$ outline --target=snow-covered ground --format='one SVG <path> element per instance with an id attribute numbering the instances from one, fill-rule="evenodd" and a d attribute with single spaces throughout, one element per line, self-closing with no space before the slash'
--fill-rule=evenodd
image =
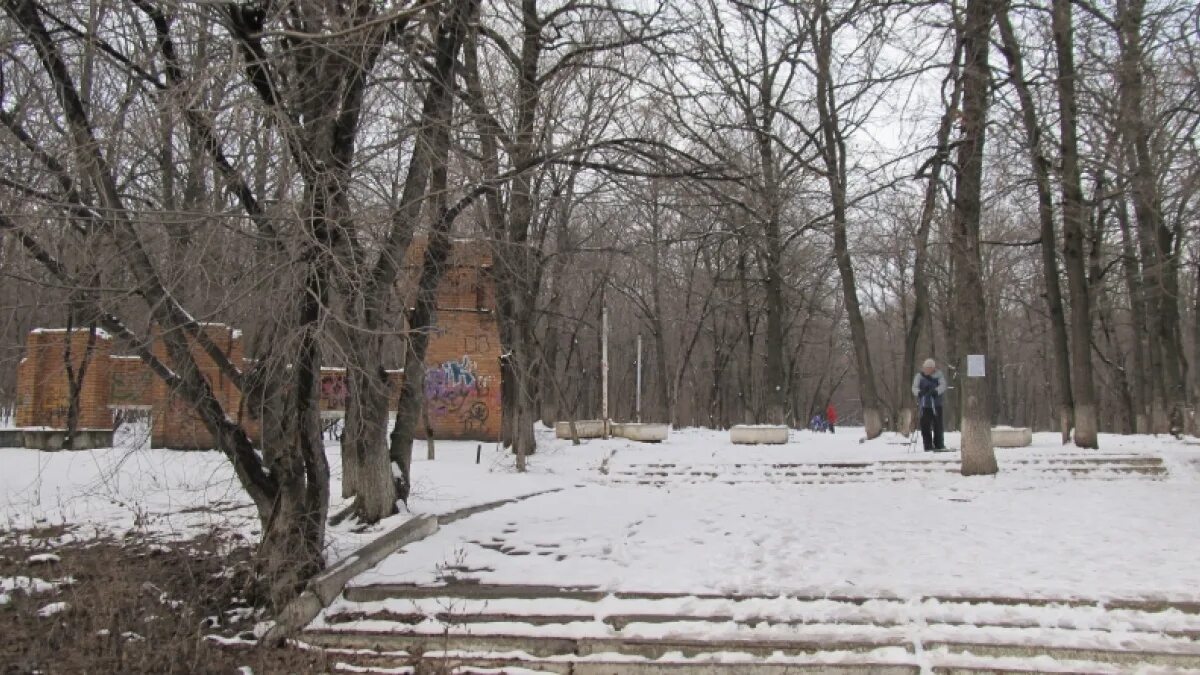
<path id="1" fill-rule="evenodd" d="M 556 488 L 564 489 L 466 518 L 388 559 L 353 583 L 405 582 L 434 583 L 449 563 L 467 567 L 480 582 L 554 584 L 616 590 L 748 594 L 864 595 L 882 597 L 977 594 L 1096 598 L 1164 596 L 1200 600 L 1200 446 L 1168 438 L 1103 436 L 1099 453 L 1061 447 L 1054 434 L 1037 434 L 1033 448 L 999 450 L 1000 476 L 967 478 L 943 470 L 958 456 L 913 453 L 893 435 L 861 444 L 862 429 L 842 428 L 834 435 L 795 431 L 786 446 L 732 446 L 725 431 L 676 430 L 665 444 L 647 445 L 621 439 L 593 440 L 576 447 L 539 429 L 539 448 L 526 474 L 515 473 L 511 456 L 486 443 L 476 465 L 476 443 L 437 442 L 437 460 L 425 460 L 425 444 L 417 442 L 411 510 L 361 533 L 346 525 L 331 529 L 329 560 L 339 560 L 360 544 L 416 514 L 433 514 Z M 164 538 L 191 536 L 217 525 L 256 536 L 258 521 L 224 457 L 214 452 L 149 450 L 144 426 L 123 428 L 117 449 L 53 453 L 4 448 L 0 504 L 8 528 L 71 524 L 82 534 L 139 530 Z M 1166 475 L 1108 474 L 1103 466 L 1084 476 L 1061 470 L 1066 461 L 1085 462 L 1093 458 L 1162 458 Z M 335 512 L 340 508 L 340 460 L 337 445 L 329 444 Z M 830 463 L 860 463 L 865 467 L 818 467 Z"/>
<path id="2" fill-rule="evenodd" d="M 683 429 L 662 445 L 644 445 L 622 440 L 592 441 L 581 447 L 546 439 L 532 469 L 548 482 L 573 475 L 576 487 L 513 504 L 448 525 L 433 537 L 408 547 L 352 583 L 436 583 L 448 566 L 468 569 L 479 582 L 593 587 L 603 590 L 755 595 L 791 594 L 890 597 L 981 595 L 1059 598 L 1168 597 L 1174 600 L 1200 600 L 1200 499 L 1199 446 L 1165 438 L 1103 436 L 1099 453 L 1062 447 L 1054 434 L 1038 434 L 1033 448 L 999 450 L 1000 476 L 967 478 L 944 470 L 956 466 L 957 454 L 910 453 L 894 436 L 860 444 L 861 430 L 844 429 L 831 436 L 795 431 L 788 446 L 732 446 L 722 432 Z M 1146 475 L 1131 470 L 1161 457 L 1167 473 Z M 830 463 L 868 465 L 861 467 L 820 467 Z"/>
<path id="3" fill-rule="evenodd" d="M 188 539 L 217 527 L 253 539 L 259 535 L 259 525 L 253 505 L 240 487 L 228 461 L 218 452 L 185 452 L 149 448 L 148 427 L 132 423 L 119 429 L 115 448 L 72 452 L 44 452 L 15 448 L 0 448 L 0 529 L 13 530 L 64 525 L 70 528 L 64 539 L 90 538 L 97 535 L 138 533 L 161 540 Z M 436 442 L 440 460 L 427 461 L 424 441 L 415 445 L 414 486 L 410 509 L 365 530 L 350 521 L 328 530 L 326 560 L 336 562 L 377 536 L 417 514 L 436 514 L 569 484 L 574 477 L 516 473 L 509 455 L 497 451 L 493 444 L 483 444 L 480 464 L 475 464 L 477 443 Z M 331 467 L 331 515 L 349 503 L 341 499 L 341 462 L 339 445 L 332 440 L 325 446 Z"/>

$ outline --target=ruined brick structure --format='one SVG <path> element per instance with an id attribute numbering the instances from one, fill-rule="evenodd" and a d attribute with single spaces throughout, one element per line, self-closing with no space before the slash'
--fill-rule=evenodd
<path id="1" fill-rule="evenodd" d="M 189 405 L 159 377 L 152 377 L 150 397 L 153 423 L 151 435 L 151 447 L 179 449 L 209 449 L 215 446 L 213 437 Z M 209 384 L 215 397 L 229 416 L 235 419 L 241 419 L 241 393 L 231 380 L 223 374 L 213 359 L 208 356 L 198 342 L 189 338 L 189 346 L 192 357 Z M 240 331 L 218 322 L 201 325 L 202 333 L 235 364 L 244 364 L 245 360 Z M 152 349 L 155 356 L 170 367 L 175 367 L 160 336 L 155 334 Z M 253 437 L 255 429 L 250 429 Z"/>
<path id="2" fill-rule="evenodd" d="M 502 417 L 500 356 L 501 349 L 490 246 L 485 242 L 456 241 L 437 294 L 434 332 L 429 343 L 425 361 L 426 371 L 425 385 L 426 409 L 435 438 L 494 441 L 500 438 Z M 419 239 L 411 247 L 406 265 L 410 288 L 415 287 L 425 243 Z M 419 437 L 424 437 L 424 428 L 421 424 Z"/>
<path id="3" fill-rule="evenodd" d="M 16 426 L 26 428 L 44 428 L 61 429 L 66 427 L 71 390 L 66 361 L 68 349 L 73 370 L 77 373 L 87 355 L 90 331 L 85 328 L 69 331 L 62 329 L 38 329 L 31 332 L 27 339 L 26 354 L 18 366 L 18 383 L 16 417 Z M 78 429 L 112 429 L 112 418 L 109 410 L 112 340 L 108 335 L 98 331 L 93 342 L 91 356 L 81 384 L 79 401 L 80 409 Z"/>
<path id="4" fill-rule="evenodd" d="M 427 352 L 425 392 L 428 418 L 436 439 L 498 440 L 501 428 L 500 345 L 490 251 L 486 244 L 460 241 L 456 245 L 437 296 L 435 326 Z M 136 357 L 113 355 L 112 339 L 98 332 L 81 390 L 79 429 L 112 429 L 114 410 L 134 409 L 152 412 L 151 447 L 187 449 L 211 449 L 215 441 L 191 409 Z M 70 331 L 38 329 L 29 334 L 26 355 L 18 367 L 17 427 L 65 428 L 70 389 L 64 358 L 68 344 L 73 364 L 78 367 L 87 351 L 88 329 Z M 241 408 L 241 393 L 194 340 L 190 351 L 228 415 L 247 422 L 253 437 L 257 427 Z M 320 408 L 324 416 L 335 416 L 344 411 L 349 392 L 344 368 L 322 368 L 320 384 Z M 246 363 L 240 331 L 222 324 L 202 324 L 202 330 L 236 365 Z M 425 243 L 419 239 L 410 248 L 402 288 L 414 288 Z M 404 372 L 390 369 L 391 407 L 395 410 Z M 171 363 L 160 335 L 153 335 L 152 352 L 170 367 Z M 423 439 L 425 426 L 421 423 L 417 434 Z M 411 296 L 402 306 L 411 306 Z"/>

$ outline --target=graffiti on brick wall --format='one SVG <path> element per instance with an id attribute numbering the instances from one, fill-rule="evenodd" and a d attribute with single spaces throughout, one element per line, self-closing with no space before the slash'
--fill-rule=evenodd
<path id="1" fill-rule="evenodd" d="M 482 430 L 491 412 L 487 401 L 493 377 L 479 374 L 476 364 L 469 356 L 464 355 L 460 360 L 445 362 L 428 370 L 425 379 L 425 394 L 431 415 L 440 416 L 456 416 L 463 426 L 464 433 Z"/>
<path id="2" fill-rule="evenodd" d="M 343 371 L 338 372 L 325 372 L 321 374 L 319 391 L 320 407 L 324 410 L 345 410 L 349 396 L 349 385 L 347 374 Z"/>

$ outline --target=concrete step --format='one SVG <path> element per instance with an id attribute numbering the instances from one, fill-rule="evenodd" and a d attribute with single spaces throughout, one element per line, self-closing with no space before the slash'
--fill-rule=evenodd
<path id="1" fill-rule="evenodd" d="M 1048 644 L 975 642 L 971 641 L 925 641 L 918 656 L 913 643 L 905 640 L 883 641 L 722 640 L 553 638 L 506 635 L 410 635 L 391 633 L 336 633 L 306 630 L 300 640 L 360 667 L 385 667 L 419 662 L 456 668 L 514 669 L 521 672 L 594 673 L 653 673 L 916 672 L 923 662 L 933 673 L 1044 672 L 1047 657 L 1065 666 L 1053 672 L 1120 672 L 1133 667 L 1193 669 L 1200 666 L 1200 648 L 1158 649 L 1115 649 Z M 836 666 L 834 672 L 821 669 Z"/>
<path id="2" fill-rule="evenodd" d="M 560 656 L 583 657 L 612 654 L 656 660 L 677 655 L 687 658 L 722 652 L 729 652 L 760 657 L 809 655 L 830 651 L 863 654 L 886 648 L 912 650 L 911 642 L 902 637 L 883 639 L 840 639 L 834 636 L 790 639 L 713 639 L 589 637 L 579 638 L 535 635 L 446 633 L 440 634 L 425 634 L 406 632 L 339 631 L 324 629 L 307 629 L 302 635 L 301 640 L 318 647 L 385 652 L 423 653 L 433 650 L 449 652 L 492 653 L 519 652 L 541 658 Z"/>
<path id="3" fill-rule="evenodd" d="M 722 662 L 709 662 L 602 660 L 578 661 L 547 659 L 528 659 L 462 655 L 444 655 L 433 653 L 419 657 L 387 658 L 372 659 L 360 653 L 334 656 L 333 660 L 350 666 L 354 672 L 392 675 L 405 666 L 425 669 L 414 672 L 438 672 L 487 675 L 528 675 L 532 673 L 559 673 L 565 675 L 726 675 L 733 673 L 744 675 L 789 675 L 795 673 L 827 673 L 865 675 L 906 675 L 924 672 L 939 675 L 1009 675 L 1052 672 L 1058 675 L 1090 675 L 1128 671 L 1111 664 L 1082 661 L 1055 661 L 1051 672 L 1040 666 L 1017 667 L 1011 660 L 981 657 L 955 659 L 953 655 L 937 659 L 924 669 L 917 664 L 862 660 L 852 661 L 835 661 L 842 655 L 830 655 L 829 660 L 804 663 L 798 661 L 778 663 L 726 660 Z M 1171 670 L 1165 672 L 1194 672 Z"/>
<path id="4" fill-rule="evenodd" d="M 622 631 L 634 624 L 677 624 L 682 628 L 686 624 L 695 624 L 698 631 L 707 624 L 731 624 L 747 629 L 762 625 L 795 627 L 892 627 L 910 625 L 909 621 L 896 618 L 840 618 L 835 625 L 813 618 L 784 618 L 768 615 L 754 616 L 723 614 L 623 613 L 604 615 L 598 612 L 591 614 L 555 614 L 500 612 L 438 611 L 429 613 L 415 612 L 399 613 L 382 609 L 378 610 L 342 610 L 326 612 L 324 622 L 331 625 L 362 621 L 389 622 L 399 627 L 412 626 L 429 621 L 456 627 L 476 627 L 486 624 L 522 624 L 537 626 L 602 623 L 614 631 Z M 1000 620 L 974 620 L 941 617 L 925 624 L 927 628 L 950 629 L 972 626 L 1015 629 L 1046 628 L 1043 617 L 1031 616 L 1007 616 Z M 1126 620 L 1109 626 L 1091 626 L 1088 630 L 1120 634 L 1123 638 L 1166 637 L 1200 641 L 1200 624 L 1191 628 L 1159 630 L 1136 628 Z M 1070 631 L 1073 627 L 1050 626 L 1053 630 Z M 948 610 L 943 606 L 938 609 L 944 613 Z"/>
<path id="5" fill-rule="evenodd" d="M 916 598 L 735 596 L 653 592 L 612 593 L 594 588 L 458 583 L 439 586 L 389 585 L 348 587 L 343 598 L 299 638 L 330 653 L 362 673 L 423 663 L 439 672 L 662 673 L 682 674 L 819 672 L 858 673 L 1015 673 L 1052 671 L 1074 673 L 1126 672 L 1142 665 L 1163 669 L 1200 668 L 1200 602 L 1162 598 L 1130 598 L 1100 601 L 1079 599 L 966 596 Z M 750 605 L 766 612 L 738 612 L 736 602 L 782 600 L 779 606 Z M 546 601 L 569 601 L 554 612 L 540 611 Z M 1087 610 L 1064 619 L 1062 607 Z M 678 598 L 696 598 L 681 613 Z M 394 611 L 401 600 L 411 611 Z"/>
<path id="6" fill-rule="evenodd" d="M 348 650 L 343 653 L 328 649 L 331 661 L 348 665 L 353 672 L 391 674 L 406 666 L 414 668 L 415 672 L 446 673 L 474 673 L 490 675 L 529 675 L 533 673 L 556 673 L 564 675 L 727 675 L 734 673 L 745 675 L 789 675 L 795 673 L 821 673 L 889 675 L 915 675 L 922 670 L 915 664 L 890 662 L 883 659 L 872 660 L 869 655 L 825 654 L 813 655 L 808 663 L 797 660 L 774 662 L 723 655 L 722 661 L 686 660 L 633 660 L 615 655 L 610 658 L 573 659 L 566 657 L 537 658 L 527 655 L 517 656 L 430 651 L 417 655 L 399 654 L 374 656 L 361 650 Z"/>
<path id="7" fill-rule="evenodd" d="M 958 474 L 958 464 L 920 465 L 911 466 L 898 462 L 867 469 L 855 468 L 843 470 L 834 468 L 822 469 L 766 469 L 759 471 L 645 471 L 619 470 L 612 473 L 607 482 L 617 484 L 665 485 L 670 484 L 831 484 L 899 481 L 941 475 Z M 1168 475 L 1168 470 L 1160 463 L 1056 464 L 1055 463 L 1021 466 L 1001 465 L 1001 474 L 1017 473 L 1026 478 L 1043 479 L 1085 478 L 1090 479 L 1157 479 Z"/>
<path id="8" fill-rule="evenodd" d="M 1046 644 L 1012 644 L 1004 643 L 927 641 L 922 644 L 927 649 L 941 649 L 951 653 L 1000 658 L 1025 658 L 1048 657 L 1058 660 L 1081 661 L 1128 666 L 1158 666 L 1193 669 L 1200 668 L 1200 645 L 1171 650 L 1114 649 Z"/>
<path id="9" fill-rule="evenodd" d="M 385 584 L 347 585 L 342 596 L 351 603 L 375 602 L 393 599 L 406 600 L 439 599 L 491 600 L 512 599 L 539 600 L 543 599 L 572 600 L 595 602 L 606 599 L 648 601 L 688 598 L 731 601 L 788 599 L 803 602 L 834 602 L 857 606 L 877 601 L 903 603 L 930 601 L 945 605 L 979 606 L 984 605 L 1043 607 L 1096 608 L 1107 610 L 1128 610 L 1152 613 L 1171 611 L 1192 615 L 1200 615 L 1200 601 L 1165 598 L 1118 598 L 1099 600 L 1072 598 L 1047 598 L 986 595 L 973 596 L 953 595 L 937 595 L 910 597 L 784 594 L 734 594 L 639 591 L 612 591 L 590 586 L 568 587 L 522 584 L 485 584 L 468 582 L 428 585 L 399 583 Z"/>

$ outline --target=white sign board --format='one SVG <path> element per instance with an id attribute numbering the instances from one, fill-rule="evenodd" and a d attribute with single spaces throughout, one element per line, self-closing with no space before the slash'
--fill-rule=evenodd
<path id="1" fill-rule="evenodd" d="M 967 376 L 972 378 L 985 376 L 985 355 L 979 354 L 967 355 Z"/>

